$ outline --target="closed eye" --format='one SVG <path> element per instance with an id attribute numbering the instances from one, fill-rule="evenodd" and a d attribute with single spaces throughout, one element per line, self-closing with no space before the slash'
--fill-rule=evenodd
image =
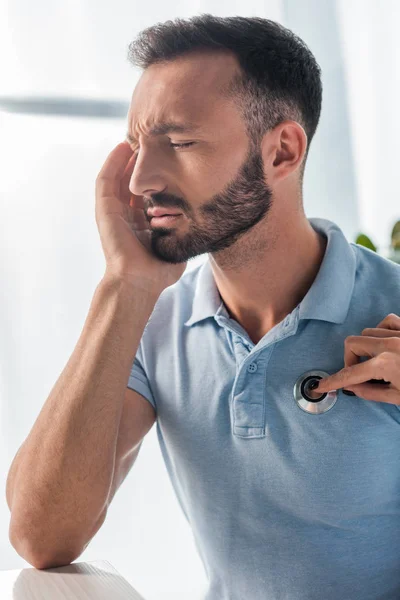
<path id="1" fill-rule="evenodd" d="M 194 144 L 194 142 L 189 142 L 187 143 L 176 144 L 172 143 L 169 145 L 174 148 L 183 148 L 188 147 Z"/>
<path id="2" fill-rule="evenodd" d="M 188 147 L 196 143 L 194 142 L 188 142 L 186 143 L 182 143 L 178 144 L 170 143 L 169 146 L 173 148 L 178 148 L 176 149 L 184 148 Z M 139 153 L 138 152 L 140 148 L 137 145 L 136 148 L 134 150 L 135 153 Z"/>

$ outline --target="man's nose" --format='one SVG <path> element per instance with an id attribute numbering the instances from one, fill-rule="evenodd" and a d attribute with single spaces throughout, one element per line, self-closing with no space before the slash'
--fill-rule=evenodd
<path id="1" fill-rule="evenodd" d="M 143 152 L 138 155 L 129 183 L 129 189 L 132 194 L 140 196 L 148 196 L 163 191 L 166 186 L 166 182 L 160 162 L 154 153 Z"/>

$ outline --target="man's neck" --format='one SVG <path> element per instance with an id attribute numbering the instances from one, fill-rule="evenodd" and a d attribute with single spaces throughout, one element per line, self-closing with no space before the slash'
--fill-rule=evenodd
<path id="1" fill-rule="evenodd" d="M 209 256 L 216 284 L 229 315 L 243 327 L 255 344 L 270 330 L 292 312 L 306 295 L 316 277 L 325 254 L 327 239 L 313 229 L 307 218 L 297 216 L 297 220 L 290 224 L 286 221 L 282 228 L 270 221 L 254 228 L 249 236 L 244 236 L 232 247 L 217 255 Z"/>

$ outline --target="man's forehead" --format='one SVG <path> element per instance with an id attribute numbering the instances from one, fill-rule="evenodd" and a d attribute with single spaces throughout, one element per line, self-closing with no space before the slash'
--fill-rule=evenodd
<path id="1" fill-rule="evenodd" d="M 187 102 L 181 97 L 177 99 L 173 93 L 167 97 L 161 98 L 153 96 L 147 103 L 140 103 L 132 102 L 128 112 L 128 133 L 131 137 L 135 137 L 135 131 L 145 131 L 148 136 L 157 136 L 166 135 L 170 133 L 178 133 L 187 134 L 199 132 L 207 127 L 207 112 L 204 107 L 198 107 L 193 103 Z"/>
<path id="2" fill-rule="evenodd" d="M 236 59 L 227 53 L 212 53 L 208 52 L 204 54 L 194 53 L 169 62 L 153 64 L 142 73 L 132 93 L 131 106 L 136 113 L 143 107 L 159 110 L 160 105 L 171 106 L 186 117 L 191 117 L 192 113 L 201 113 L 203 108 L 207 110 L 209 104 L 217 104 L 225 98 L 223 93 L 237 68 Z"/>
<path id="3" fill-rule="evenodd" d="M 147 134 L 152 136 L 163 135 L 170 133 L 195 133 L 210 128 L 216 116 L 223 108 L 216 98 L 213 102 L 209 97 L 207 102 L 198 98 L 191 99 L 178 94 L 171 93 L 167 96 L 153 96 L 146 102 L 132 102 L 128 112 L 128 133 L 134 134 L 136 128 L 145 130 Z"/>
<path id="4" fill-rule="evenodd" d="M 152 124 L 148 129 L 148 135 L 153 137 L 175 133 L 187 134 L 194 133 L 201 131 L 202 127 L 197 123 L 190 121 L 174 120 L 170 119 L 165 121 L 160 121 Z M 134 135 L 134 128 L 130 125 L 128 125 L 128 130 L 126 134 L 126 139 L 132 144 L 137 141 Z M 129 119 L 127 123 L 130 123 Z"/>
<path id="5" fill-rule="evenodd" d="M 198 97 L 192 95 L 184 92 L 171 88 L 162 93 L 152 90 L 147 94 L 132 96 L 132 100 L 130 105 L 127 117 L 128 123 L 128 127 L 133 132 L 136 125 L 142 127 L 152 135 L 161 135 L 170 132 L 183 133 L 190 130 L 194 131 L 201 129 L 207 119 L 209 112 L 208 105 Z"/>
<path id="6" fill-rule="evenodd" d="M 173 61 L 165 65 L 153 65 L 143 73 L 133 91 L 131 103 L 128 113 L 128 133 L 134 135 L 135 126 L 143 127 L 150 135 L 162 135 L 168 133 L 193 133 L 210 128 L 215 128 L 219 119 L 225 120 L 227 110 L 229 111 L 226 98 L 221 93 L 221 81 L 230 79 L 235 64 L 229 56 L 214 55 L 214 66 L 210 65 L 210 54 L 197 60 Z M 210 68 L 204 70 L 205 60 Z M 221 72 L 221 68 L 224 63 L 226 68 Z M 201 64 L 203 69 L 198 70 Z"/>

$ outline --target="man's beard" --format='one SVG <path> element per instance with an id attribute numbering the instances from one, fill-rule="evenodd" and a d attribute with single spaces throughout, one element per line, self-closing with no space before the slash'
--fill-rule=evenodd
<path id="1" fill-rule="evenodd" d="M 264 218 L 272 207 L 272 191 L 265 180 L 262 156 L 258 150 L 251 148 L 246 158 L 234 180 L 229 183 L 221 193 L 215 195 L 198 209 L 201 219 L 201 226 L 192 219 L 188 219 L 188 232 L 182 233 L 186 226 L 183 216 L 176 228 L 164 228 L 158 227 L 151 230 L 151 250 L 157 258 L 167 263 L 176 264 L 184 262 L 206 253 L 217 253 L 232 246 L 235 242 Z M 181 199 L 161 193 L 154 195 L 151 199 L 153 204 L 164 208 L 173 207 L 189 214 L 191 209 L 185 210 L 186 204 Z"/>

